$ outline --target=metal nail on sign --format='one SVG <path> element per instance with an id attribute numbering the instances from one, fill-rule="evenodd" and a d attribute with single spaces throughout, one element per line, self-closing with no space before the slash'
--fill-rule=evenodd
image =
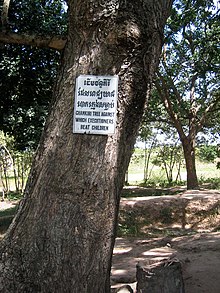
<path id="1" fill-rule="evenodd" d="M 73 128 L 73 132 L 76 133 L 99 134 L 104 135 L 113 134 L 115 130 L 116 113 L 117 105 L 118 83 L 118 76 L 101 76 L 85 75 L 81 75 L 76 79 L 75 102 L 74 111 Z"/>

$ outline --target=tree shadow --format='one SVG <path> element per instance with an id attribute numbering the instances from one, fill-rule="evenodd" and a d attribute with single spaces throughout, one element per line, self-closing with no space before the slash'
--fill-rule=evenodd
<path id="1" fill-rule="evenodd" d="M 2 238 L 4 234 L 5 234 L 13 219 L 17 211 L 17 209 L 18 203 L 14 203 L 12 207 L 0 210 L 0 238 Z"/>

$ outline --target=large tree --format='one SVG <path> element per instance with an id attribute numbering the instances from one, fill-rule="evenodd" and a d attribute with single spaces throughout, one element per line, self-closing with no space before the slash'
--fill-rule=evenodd
<path id="1" fill-rule="evenodd" d="M 112 252 L 114 243 L 120 195 L 129 161 L 148 95 L 151 87 L 153 75 L 158 64 L 163 37 L 163 29 L 173 1 L 136 0 L 107 0 L 94 1 L 88 0 L 68 0 L 68 34 L 54 91 L 52 107 L 33 164 L 27 185 L 24 199 L 14 220 L 1 244 L 0 253 L 0 292 L 110 292 L 110 275 Z M 75 85 L 76 77 L 83 74 L 96 75 L 119 75 L 116 128 L 113 135 L 72 134 Z M 19 36 L 10 35 L 14 39 L 9 40 L 10 34 L 2 32 L 1 41 L 20 41 Z M 37 38 L 35 43 L 51 46 L 51 38 L 43 40 L 42 36 Z M 35 39 L 25 36 L 25 42 L 33 45 Z M 57 44 L 57 38 L 53 37 L 53 47 L 60 46 L 62 39 Z"/>
<path id="2" fill-rule="evenodd" d="M 146 114 L 147 120 L 152 119 L 152 112 L 157 121 L 168 123 L 171 129 L 176 129 L 182 144 L 187 172 L 187 189 L 193 189 L 198 188 L 198 183 L 195 160 L 196 156 L 195 149 L 197 135 L 202 132 L 218 132 L 220 99 L 219 76 L 219 38 L 220 34 L 219 23 L 219 9 L 215 6 L 214 1 L 194 1 L 183 0 L 175 2 L 166 30 L 166 41 L 163 50 L 163 54 L 155 83 L 156 89 L 150 105 L 150 115 Z"/>

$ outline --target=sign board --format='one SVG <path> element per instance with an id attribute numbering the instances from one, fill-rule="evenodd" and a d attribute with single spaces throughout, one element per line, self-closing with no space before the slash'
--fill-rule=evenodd
<path id="1" fill-rule="evenodd" d="M 104 135 L 113 134 L 115 130 L 116 113 L 117 105 L 118 80 L 118 76 L 102 76 L 84 75 L 80 75 L 76 80 L 75 101 L 73 123 L 73 132 L 76 133 L 99 134 Z"/>

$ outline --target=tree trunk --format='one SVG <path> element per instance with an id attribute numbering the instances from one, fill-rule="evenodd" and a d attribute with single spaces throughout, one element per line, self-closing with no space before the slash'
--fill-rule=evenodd
<path id="1" fill-rule="evenodd" d="M 182 144 L 184 153 L 185 163 L 186 163 L 187 179 L 187 188 L 188 190 L 193 189 L 197 189 L 198 187 L 198 180 L 196 171 L 195 156 L 195 140 L 188 137 L 186 137 L 182 140 Z"/>
<path id="2" fill-rule="evenodd" d="M 92 1 L 86 0 L 74 1 L 69 0 L 69 23 L 68 40 L 63 55 L 62 62 L 54 92 L 54 102 L 41 141 L 34 160 L 25 192 L 25 197 L 14 220 L 1 244 L 0 275 L 0 292 L 39 292 L 43 293 L 88 292 L 105 293 L 110 292 L 110 275 L 112 252 L 114 243 L 120 195 L 135 139 L 151 84 L 152 78 L 159 59 L 164 26 L 172 1 L 158 1 L 150 0 L 126 1 L 112 0 Z M 118 105 L 116 128 L 114 135 L 72 134 L 75 81 L 79 74 L 108 75 L 119 75 Z"/>

